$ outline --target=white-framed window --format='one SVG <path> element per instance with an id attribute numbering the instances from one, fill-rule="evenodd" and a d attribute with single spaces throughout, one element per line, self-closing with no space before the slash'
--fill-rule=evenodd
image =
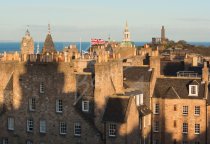
<path id="1" fill-rule="evenodd" d="M 198 85 L 189 85 L 189 96 L 198 96 Z"/>
<path id="2" fill-rule="evenodd" d="M 2 140 L 2 144 L 9 144 L 9 142 L 8 138 L 3 138 Z"/>
<path id="3" fill-rule="evenodd" d="M 159 114 L 160 107 L 159 104 L 156 103 L 154 106 L 154 114 Z"/>
<path id="4" fill-rule="evenodd" d="M 195 134 L 200 134 L 200 124 L 195 124 Z"/>
<path id="5" fill-rule="evenodd" d="M 182 132 L 182 133 L 187 134 L 188 132 L 188 123 L 183 123 Z"/>
<path id="6" fill-rule="evenodd" d="M 183 106 L 183 115 L 188 115 L 188 106 Z"/>
<path id="7" fill-rule="evenodd" d="M 135 96 L 136 102 L 137 107 L 138 106 L 143 105 L 143 94 L 140 94 Z"/>
<path id="8" fill-rule="evenodd" d="M 40 85 L 40 93 L 42 93 L 43 94 L 45 89 L 44 86 L 44 82 L 41 82 Z"/>
<path id="9" fill-rule="evenodd" d="M 80 123 L 75 123 L 74 126 L 74 135 L 77 136 L 81 136 L 81 127 Z"/>
<path id="10" fill-rule="evenodd" d="M 67 134 L 67 124 L 64 122 L 60 122 L 60 134 L 64 135 Z"/>
<path id="11" fill-rule="evenodd" d="M 89 110 L 89 101 L 82 101 L 82 111 L 84 112 L 88 112 Z"/>
<path id="12" fill-rule="evenodd" d="M 46 121 L 44 120 L 40 120 L 40 133 L 46 133 Z"/>
<path id="13" fill-rule="evenodd" d="M 34 98 L 29 98 L 29 110 L 31 111 L 35 111 L 36 107 L 36 99 Z"/>
<path id="14" fill-rule="evenodd" d="M 199 114 L 200 116 L 200 106 L 195 106 L 195 113 L 194 114 L 198 116 Z"/>
<path id="15" fill-rule="evenodd" d="M 153 132 L 159 132 L 159 121 L 155 121 L 153 127 Z"/>
<path id="16" fill-rule="evenodd" d="M 33 144 L 33 141 L 32 140 L 28 140 L 27 139 L 26 144 Z"/>
<path id="17" fill-rule="evenodd" d="M 56 100 L 56 112 L 61 113 L 63 112 L 63 102 L 60 98 L 59 100 Z"/>
<path id="18" fill-rule="evenodd" d="M 27 132 L 32 132 L 33 130 L 34 124 L 33 119 L 28 119 L 27 122 Z"/>
<path id="19" fill-rule="evenodd" d="M 115 137 L 116 135 L 116 128 L 117 128 L 116 124 L 112 123 L 110 123 L 109 126 L 109 136 L 111 137 Z"/>
<path id="20" fill-rule="evenodd" d="M 8 130 L 14 130 L 14 117 L 8 117 Z"/>

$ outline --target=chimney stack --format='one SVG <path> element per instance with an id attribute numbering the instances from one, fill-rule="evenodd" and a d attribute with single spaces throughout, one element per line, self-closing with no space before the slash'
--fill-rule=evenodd
<path id="1" fill-rule="evenodd" d="M 209 74 L 209 70 L 207 66 L 207 62 L 204 62 L 204 65 L 202 71 L 202 81 L 207 82 L 209 81 L 209 77 L 208 79 Z"/>

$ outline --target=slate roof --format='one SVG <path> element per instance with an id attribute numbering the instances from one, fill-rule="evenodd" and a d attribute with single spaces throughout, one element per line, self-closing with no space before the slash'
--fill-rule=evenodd
<path id="1" fill-rule="evenodd" d="M 148 67 L 127 66 L 125 67 L 123 67 L 123 76 L 125 80 L 126 78 L 126 81 L 131 81 L 136 82 L 134 81 L 145 82 L 149 82 L 151 78 L 152 72 L 152 70 Z"/>
<path id="2" fill-rule="evenodd" d="M 145 105 L 140 105 L 138 108 L 140 117 L 145 116 L 152 113 L 152 111 Z"/>
<path id="3" fill-rule="evenodd" d="M 178 98 L 183 99 L 203 99 L 204 97 L 205 86 L 202 82 L 201 84 L 201 79 L 192 79 L 172 78 L 158 78 L 156 82 L 154 92 L 153 97 L 158 98 L 176 99 Z M 188 96 L 189 94 L 189 86 L 190 84 L 195 85 L 193 84 L 198 84 L 198 96 Z"/>
<path id="4" fill-rule="evenodd" d="M 184 62 L 182 61 L 161 61 L 160 66 L 160 71 L 161 75 L 172 76 L 176 76 L 177 74 L 177 72 L 182 71 L 184 71 Z"/>
<path id="5" fill-rule="evenodd" d="M 105 111 L 103 117 L 103 121 L 107 121 L 112 122 L 122 123 L 126 121 L 126 113 L 128 109 L 130 100 L 132 98 L 124 96 L 126 97 L 110 97 L 108 100 Z"/>

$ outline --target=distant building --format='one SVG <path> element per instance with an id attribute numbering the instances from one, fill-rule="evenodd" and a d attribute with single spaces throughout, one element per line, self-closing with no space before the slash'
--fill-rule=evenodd
<path id="1" fill-rule="evenodd" d="M 33 39 L 30 35 L 29 29 L 27 28 L 25 35 L 22 39 L 21 44 L 21 54 L 34 54 L 34 43 Z"/>
<path id="2" fill-rule="evenodd" d="M 56 51 L 53 40 L 51 35 L 50 24 L 48 24 L 48 33 L 45 40 L 44 45 L 42 49 L 42 54 L 47 54 L 48 53 L 49 54 L 56 53 Z"/>
<path id="3" fill-rule="evenodd" d="M 126 20 L 126 23 L 123 35 L 124 35 L 123 41 L 121 42 L 120 47 L 134 47 L 134 43 L 132 42 L 131 41 L 131 35 L 128 28 L 128 24 Z"/>
<path id="4" fill-rule="evenodd" d="M 161 32 L 161 37 L 153 37 L 152 40 L 152 44 L 156 45 L 161 44 L 165 45 L 167 43 L 168 39 L 166 37 L 165 27 L 163 26 L 162 25 Z"/>

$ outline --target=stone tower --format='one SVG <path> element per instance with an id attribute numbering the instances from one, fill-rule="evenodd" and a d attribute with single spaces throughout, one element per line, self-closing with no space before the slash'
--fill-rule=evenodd
<path id="1" fill-rule="evenodd" d="M 128 24 L 126 20 L 126 24 L 124 32 L 124 40 L 122 41 L 126 42 L 130 42 L 131 41 L 129 29 L 128 31 Z"/>
<path id="2" fill-rule="evenodd" d="M 48 54 L 56 53 L 56 49 L 55 49 L 53 40 L 51 34 L 50 28 L 50 24 L 48 24 L 48 33 L 46 37 L 42 51 L 42 54 L 45 54 L 50 53 Z"/>
<path id="3" fill-rule="evenodd" d="M 161 42 L 164 42 L 166 39 L 165 34 L 165 30 L 164 26 L 162 26 L 161 31 Z"/>
<path id="4" fill-rule="evenodd" d="M 22 39 L 21 44 L 21 54 L 34 54 L 34 43 L 33 39 L 30 35 L 29 29 L 27 28 L 25 35 Z"/>

